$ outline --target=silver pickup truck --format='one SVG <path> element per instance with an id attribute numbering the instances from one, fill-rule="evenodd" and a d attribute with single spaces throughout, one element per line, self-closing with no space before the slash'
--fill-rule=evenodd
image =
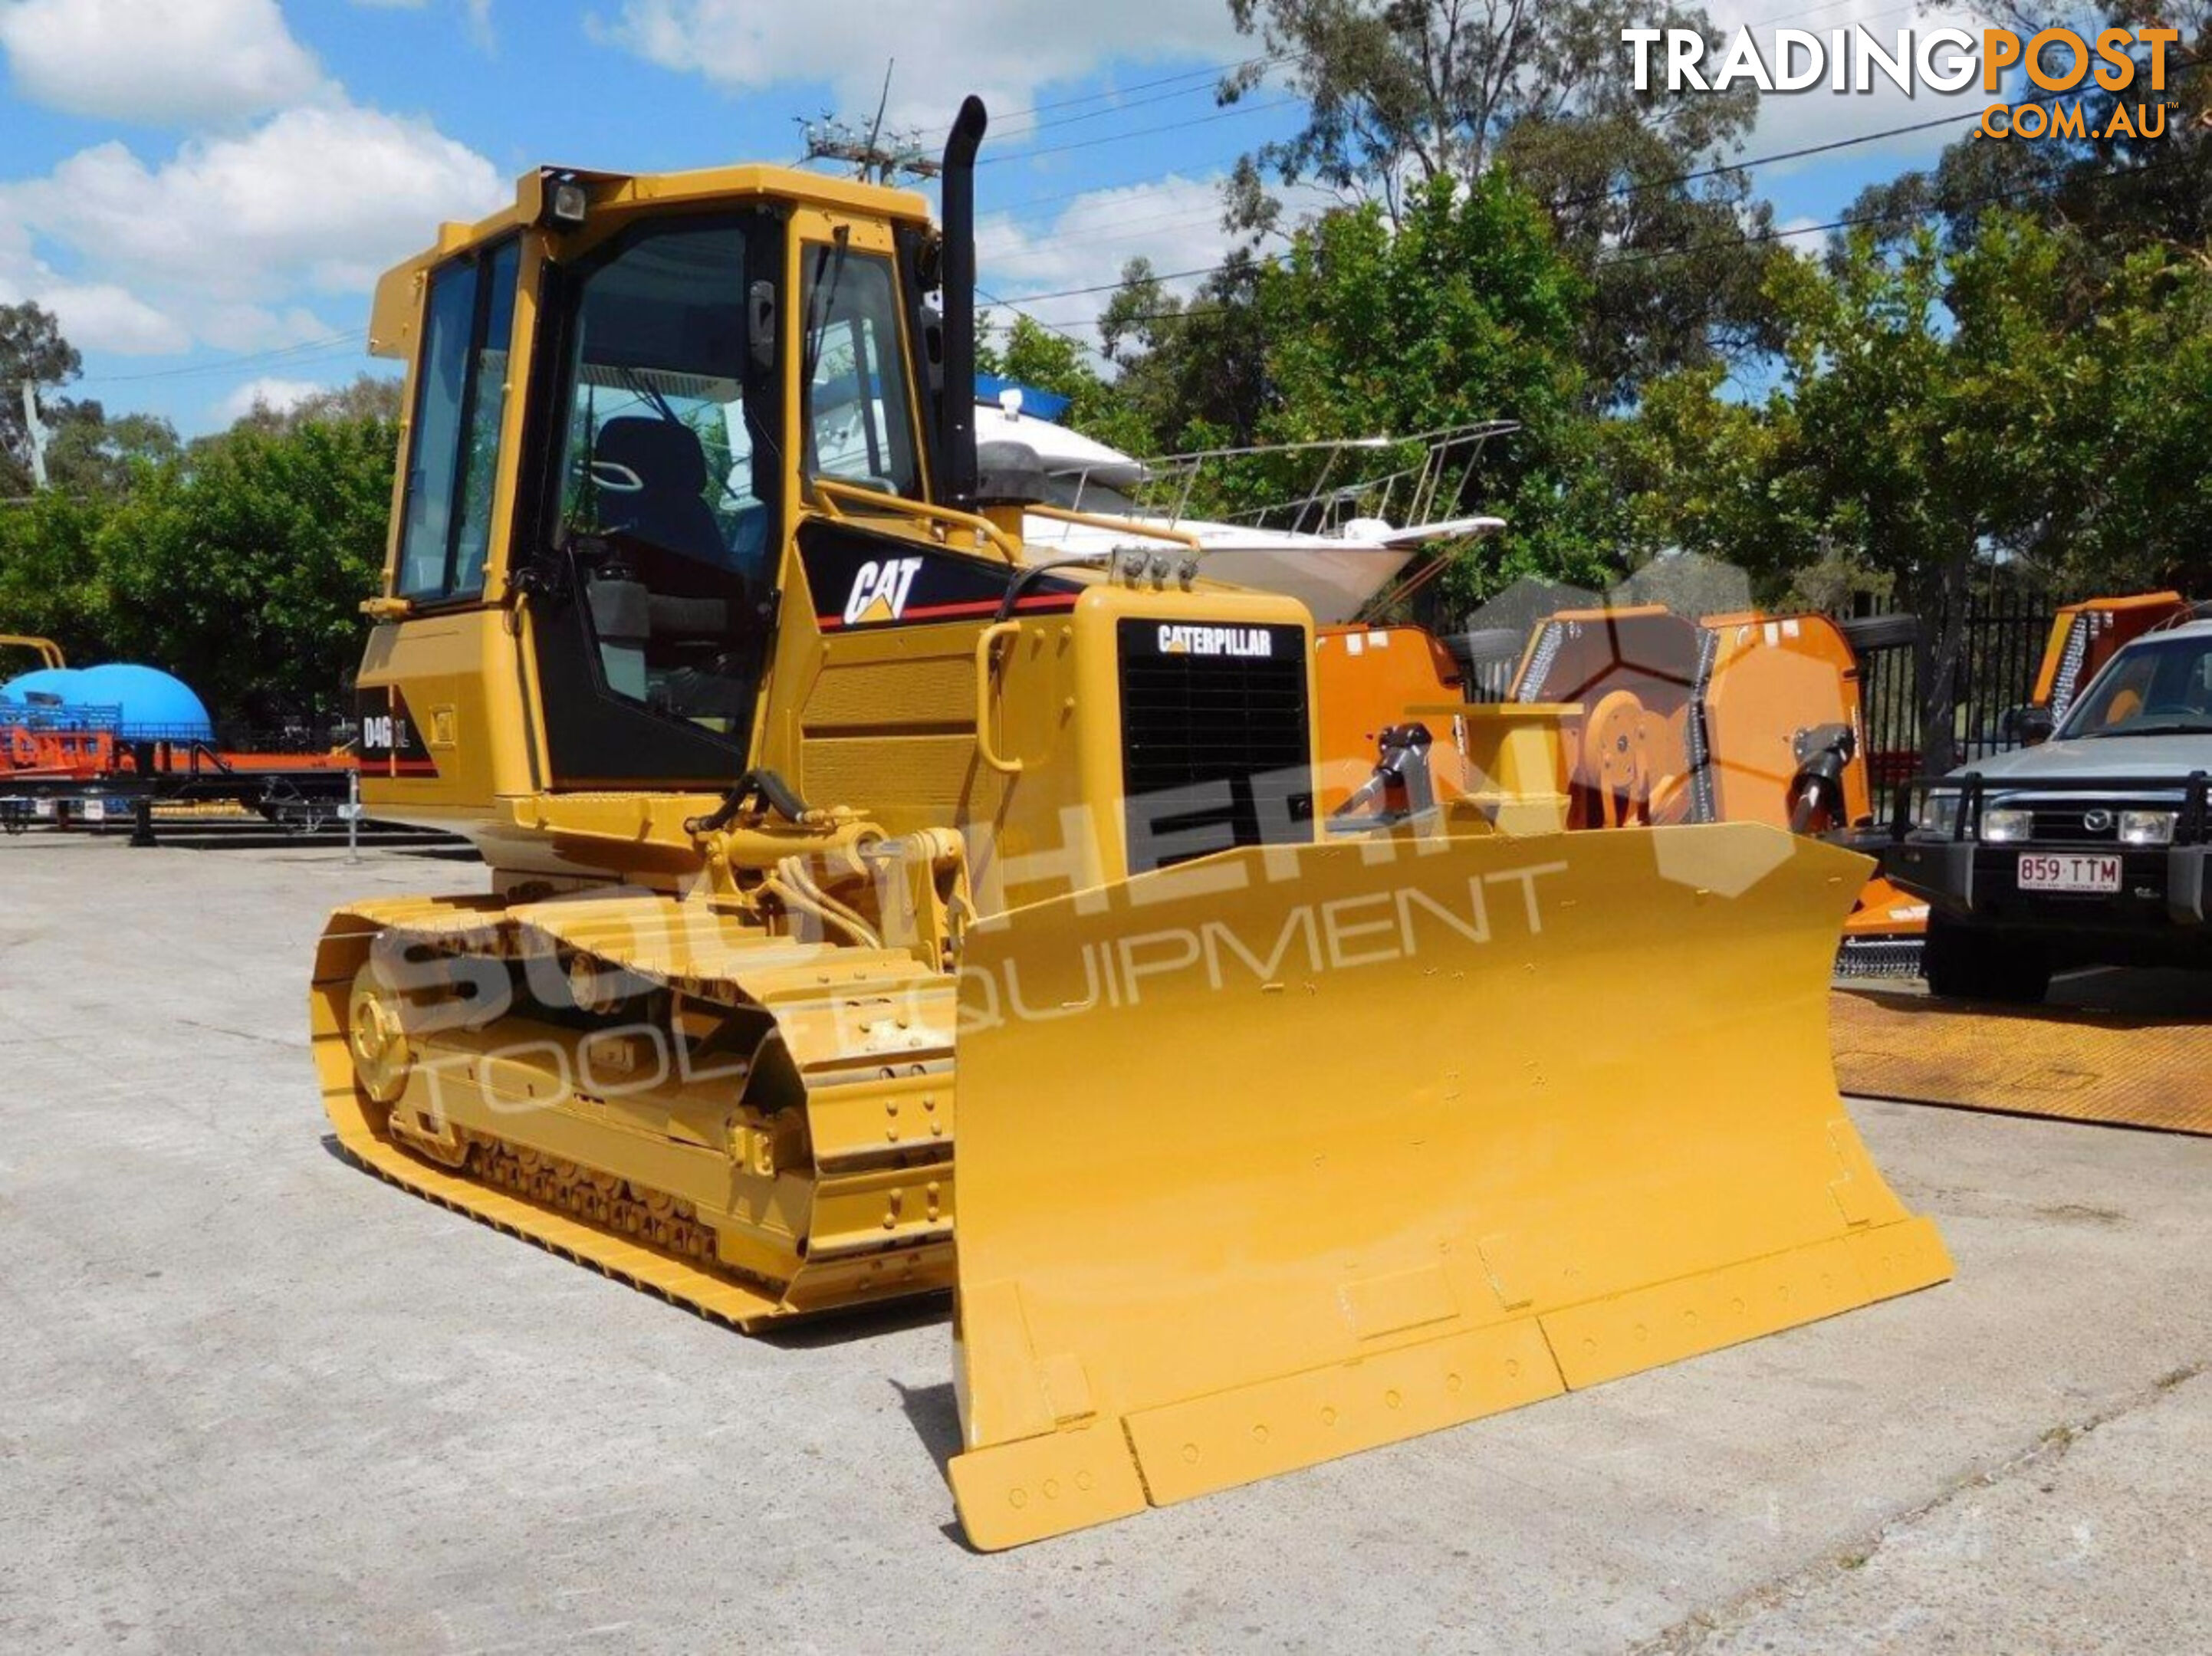
<path id="1" fill-rule="evenodd" d="M 2212 968 L 2212 929 L 2207 912 L 2208 786 L 2212 785 L 2212 620 L 2153 633 L 2124 647 L 2087 688 L 2043 743 L 1987 759 L 1917 787 L 1883 864 L 1891 879 L 1930 902 L 1924 971 L 1936 995 L 2031 1003 L 2045 998 L 2053 971 L 2086 965 L 2177 965 Z"/>

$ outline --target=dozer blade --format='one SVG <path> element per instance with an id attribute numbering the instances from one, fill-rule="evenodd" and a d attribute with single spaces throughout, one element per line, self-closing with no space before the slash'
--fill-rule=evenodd
<path id="1" fill-rule="evenodd" d="M 1837 1067 L 1843 1083 L 1853 1094 L 1966 1109 L 2212 1136 L 2212 1031 L 2201 1021 L 2068 1007 L 2014 1008 L 1945 1001 L 1918 995 L 1838 991 L 1834 997 L 1833 1027 Z"/>
<path id="2" fill-rule="evenodd" d="M 963 962 L 956 1335 L 965 1447 L 950 1477 L 970 1542 L 997 1550 L 1401 1439 L 1839 1313 L 1946 1279 L 1951 1265 L 1932 1224 L 1908 1215 L 1875 1171 L 1833 1085 L 1826 1013 L 1830 955 L 1868 864 L 1854 855 L 1754 824 L 1601 834 L 1245 850 L 1020 911 L 969 932 Z"/>

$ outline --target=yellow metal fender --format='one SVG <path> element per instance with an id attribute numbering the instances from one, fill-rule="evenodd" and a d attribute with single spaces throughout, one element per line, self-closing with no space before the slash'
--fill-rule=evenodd
<path id="1" fill-rule="evenodd" d="M 969 931 L 963 961 L 961 1217 L 957 1236 L 957 1369 L 965 1441 L 950 1478 L 971 1543 L 1000 1549 L 1407 1437 L 1826 1316 L 1946 1279 L 1952 1267 L 1931 1224 L 1909 1216 L 1875 1171 L 1835 1090 L 1826 1023 L 1829 964 L 1866 860 L 1773 828 L 1744 823 L 1621 833 L 1254 848 L 1018 911 Z"/>

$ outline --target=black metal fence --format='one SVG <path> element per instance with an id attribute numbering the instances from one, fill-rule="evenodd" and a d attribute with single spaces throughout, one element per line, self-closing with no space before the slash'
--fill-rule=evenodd
<path id="1" fill-rule="evenodd" d="M 1964 602 L 1960 651 L 1950 697 L 1949 723 L 1954 764 L 1971 762 L 2019 745 L 2018 712 L 2028 703 L 2059 600 L 2046 591 L 2005 584 L 1971 591 Z M 1877 816 L 1886 816 L 1895 789 L 1923 769 L 1925 680 L 1948 617 L 1942 611 L 1920 616 L 1921 642 L 1862 652 L 1861 670 L 1870 775 L 1877 801 Z M 1861 615 L 1890 613 L 1896 606 L 1880 602 L 1860 604 Z"/>

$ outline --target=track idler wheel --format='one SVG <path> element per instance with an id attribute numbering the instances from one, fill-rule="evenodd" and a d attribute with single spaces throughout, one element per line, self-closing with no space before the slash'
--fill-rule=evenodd
<path id="1" fill-rule="evenodd" d="M 405 1024 L 404 1010 L 398 993 L 382 981 L 373 968 L 366 968 L 356 979 L 348 1004 L 348 1040 L 356 1081 L 373 1101 L 389 1107 L 403 1095 L 416 1057 Z"/>

